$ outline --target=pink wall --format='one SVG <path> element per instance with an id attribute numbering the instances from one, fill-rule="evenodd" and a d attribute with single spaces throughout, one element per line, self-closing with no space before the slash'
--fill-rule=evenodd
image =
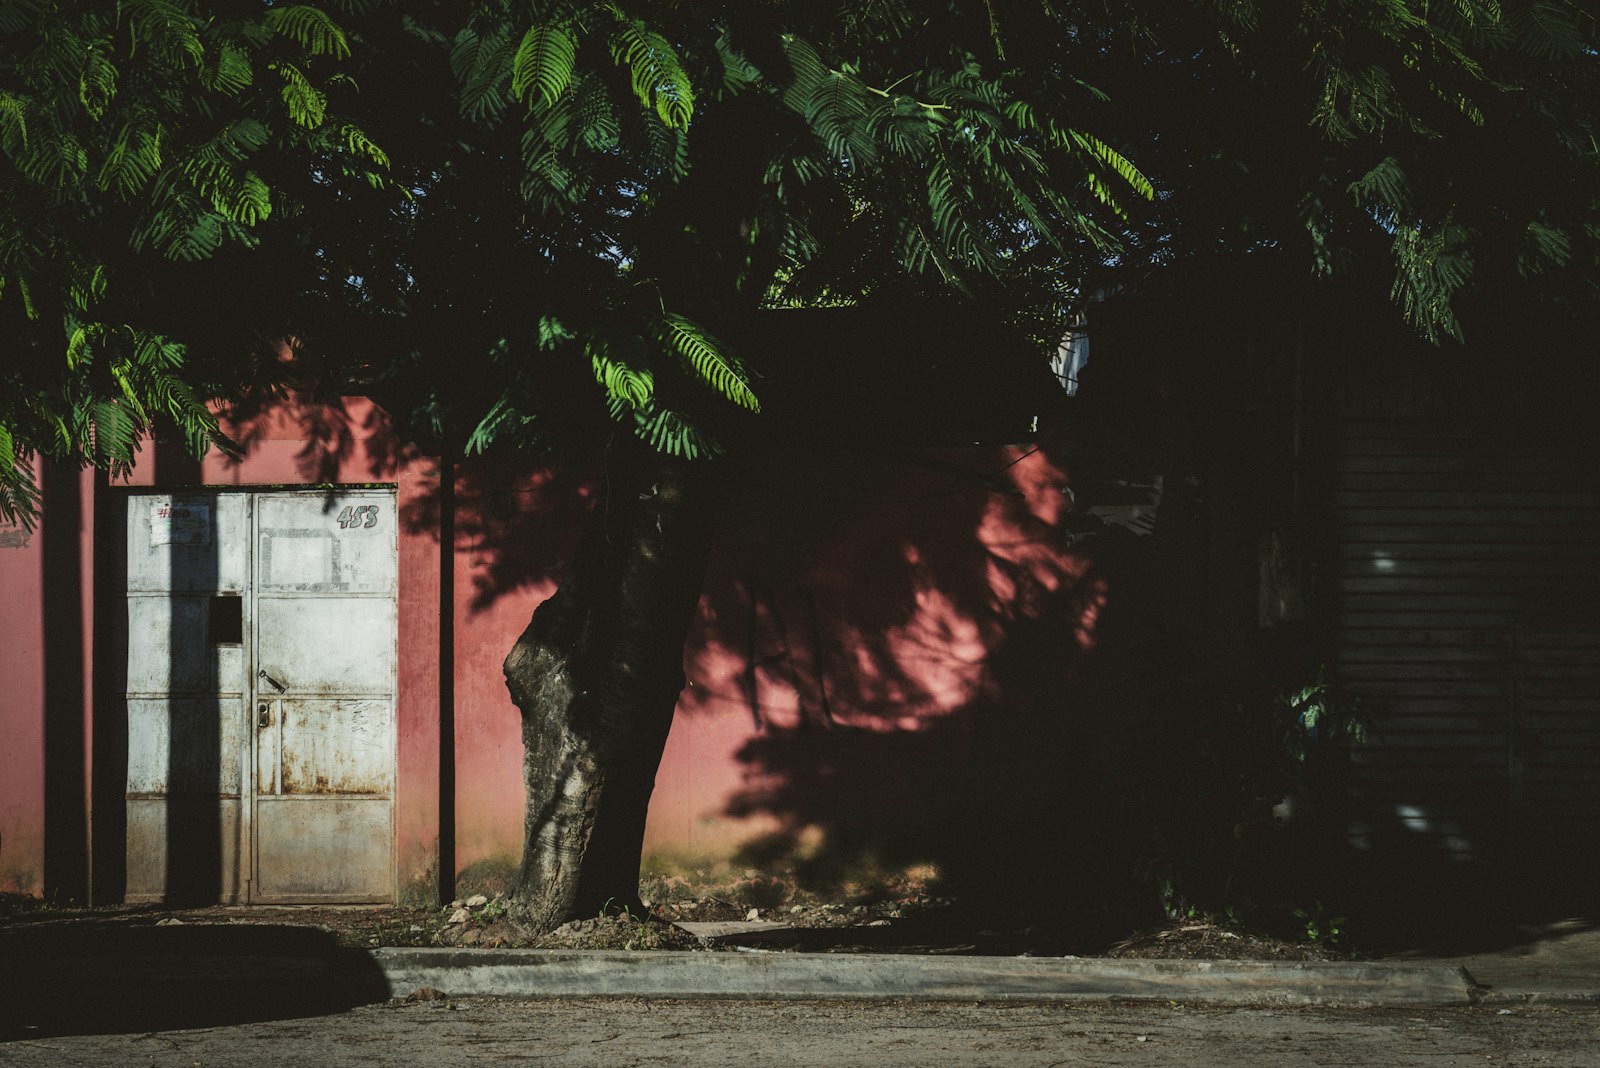
<path id="1" fill-rule="evenodd" d="M 1065 473 L 1042 451 L 986 447 L 919 451 L 905 455 L 776 453 L 754 469 L 723 524 L 688 662 L 689 682 L 669 740 L 647 832 L 647 853 L 683 863 L 761 857 L 793 862 L 832 848 L 827 836 L 865 812 L 885 831 L 928 818 L 928 769 L 963 767 L 974 719 L 997 692 L 991 656 L 1004 646 L 1015 623 L 1039 617 L 1047 601 L 1078 581 L 1085 566 L 1058 525 L 1065 508 Z"/>
<path id="2" fill-rule="evenodd" d="M 35 464 L 35 476 L 44 496 L 46 513 L 31 533 L 16 524 L 0 528 L 0 661 L 0 885 L 0 891 L 49 894 L 60 901 L 85 899 L 90 864 L 88 814 L 90 808 L 94 605 L 93 590 L 95 475 Z"/>
<path id="3" fill-rule="evenodd" d="M 917 863 L 916 827 L 951 817 L 930 795 L 955 803 L 975 789 L 977 749 L 1004 691 L 1019 692 L 1016 663 L 1006 652 L 1032 629 L 1051 627 L 1079 650 L 1092 646 L 1097 594 L 1062 527 L 1067 474 L 1047 449 L 975 448 L 891 453 L 776 451 L 746 466 L 723 523 L 697 626 L 685 656 L 688 680 L 662 762 L 646 834 L 647 866 L 668 873 L 723 867 L 805 865 L 827 855 L 853 863 Z M 440 635 L 453 654 L 454 860 L 466 886 L 501 883 L 520 858 L 523 810 L 521 723 L 503 685 L 500 662 L 539 602 L 550 593 L 587 517 L 592 488 L 581 478 L 533 475 L 474 461 L 456 471 L 451 610 L 441 613 L 440 489 L 437 463 L 399 444 L 371 402 L 350 397 L 327 406 L 283 407 L 238 417 L 226 426 L 245 451 L 240 459 L 208 454 L 191 480 L 220 485 L 388 482 L 399 485 L 399 726 L 397 838 L 400 892 L 416 900 L 431 896 L 439 862 Z M 43 652 L 39 641 L 42 576 L 37 534 L 24 548 L 0 549 L 0 626 L 25 640 L 0 644 L 5 687 L 5 752 L 0 786 L 0 885 L 38 892 L 43 848 Z M 1029 662 L 1026 692 L 1047 697 L 1072 666 Z M 129 482 L 146 486 L 174 471 L 147 449 Z M 84 480 L 85 539 L 93 503 Z M 86 569 L 83 613 L 93 611 Z"/>
<path id="4" fill-rule="evenodd" d="M 14 524 L 0 530 L 0 651 L 0 863 L 0 891 L 46 894 L 61 901 L 85 899 L 90 867 L 88 814 L 90 806 L 94 604 L 93 584 L 95 477 L 90 473 L 35 464 L 35 474 L 45 499 L 46 513 L 31 533 Z"/>
<path id="5" fill-rule="evenodd" d="M 658 774 L 646 835 L 646 868 L 676 874 L 745 865 L 746 855 L 781 837 L 796 856 L 827 848 L 827 831 L 785 803 L 795 788 L 796 764 L 851 766 L 861 758 L 860 736 L 915 737 L 903 761 L 958 764 L 974 709 L 995 689 L 989 658 L 1016 621 L 1039 616 L 1044 602 L 1078 581 L 1084 566 L 1061 529 L 1066 475 L 1043 451 L 976 447 L 873 458 L 871 453 L 822 457 L 798 450 L 773 454 L 748 471 L 723 522 L 699 622 L 685 655 L 688 681 Z M 523 797 L 520 721 L 502 683 L 501 660 L 541 599 L 550 593 L 587 517 L 588 485 L 471 463 L 457 481 L 456 674 L 457 860 L 471 885 L 484 885 L 521 856 Z M 832 804 L 843 810 L 877 811 L 888 826 L 915 808 L 917 771 L 884 766 L 832 779 Z M 748 662 L 758 660 L 752 703 Z"/>
<path id="6" fill-rule="evenodd" d="M 45 826 L 44 795 L 44 747 L 45 663 L 43 599 L 43 543 L 40 530 L 26 531 L 15 525 L 0 526 L 0 633 L 6 636 L 0 643 L 0 892 L 42 893 Z"/>
<path id="7" fill-rule="evenodd" d="M 525 792 L 522 776 L 521 718 L 504 685 L 501 662 L 539 603 L 555 589 L 561 566 L 577 540 L 587 516 L 590 487 L 580 479 L 526 473 L 503 465 L 478 462 L 463 465 L 456 483 L 455 603 L 456 858 L 465 886 L 495 888 L 520 860 Z"/>

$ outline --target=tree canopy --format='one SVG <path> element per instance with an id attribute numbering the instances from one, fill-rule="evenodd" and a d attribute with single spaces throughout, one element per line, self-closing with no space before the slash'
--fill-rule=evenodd
<path id="1" fill-rule="evenodd" d="M 241 342 L 260 321 L 256 296 L 236 299 L 263 281 L 261 243 L 270 219 L 296 214 L 296 180 L 382 182 L 387 159 L 359 128 L 330 114 L 330 103 L 349 87 L 338 65 L 350 54 L 346 36 L 325 12 L 307 6 L 199 5 L 156 0 L 72 4 L 18 0 L 0 10 L 0 317 L 7 352 L 0 366 L 0 518 L 30 518 L 38 502 L 24 460 L 33 450 L 115 469 L 130 463 L 140 435 L 159 419 L 181 430 L 197 450 L 217 439 L 217 425 L 204 401 L 249 377 L 240 367 L 254 354 Z"/>
<path id="2" fill-rule="evenodd" d="M 1125 241 L 1125 262 L 1145 273 L 1178 259 L 1267 250 L 1282 252 L 1289 270 L 1327 276 L 1365 272 L 1384 286 L 1414 330 L 1430 340 L 1462 339 L 1461 309 L 1469 302 L 1520 301 L 1572 306 L 1596 300 L 1596 81 L 1600 68 L 1595 14 L 1583 5 L 1562 2 L 1418 3 L 1382 2 L 1152 6 L 1148 17 L 1116 30 L 1082 75 L 1106 88 L 1131 152 L 1162 186 L 1162 199 Z"/>
<path id="3" fill-rule="evenodd" d="M 499 443 L 554 450 L 619 425 L 659 450 L 688 457 L 714 452 L 761 408 L 761 356 L 726 342 L 757 309 L 865 304 L 906 292 L 937 294 L 1023 326 L 1048 351 L 1073 305 L 1098 288 L 1134 284 L 1176 259 L 1275 252 L 1301 272 L 1383 274 L 1400 309 L 1425 336 L 1458 335 L 1460 300 L 1514 282 L 1538 300 L 1594 301 L 1596 18 L 1563 0 L 1308 0 L 1298 3 L 973 3 L 731 4 L 702 0 L 435 0 L 425 3 L 343 0 L 321 7 L 214 0 L 15 0 L 0 13 L 0 312 L 9 346 L 0 376 L 0 517 L 31 516 L 36 502 L 24 459 L 35 451 L 111 467 L 127 463 L 140 433 L 163 420 L 202 445 L 218 434 L 203 402 L 262 376 L 261 345 L 287 336 L 384 398 L 415 434 L 475 450 Z"/>

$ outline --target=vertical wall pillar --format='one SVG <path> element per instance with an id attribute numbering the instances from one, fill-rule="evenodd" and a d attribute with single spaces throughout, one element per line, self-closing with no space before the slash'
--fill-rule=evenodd
<path id="1" fill-rule="evenodd" d="M 439 845 L 439 895 L 441 903 L 454 900 L 456 883 L 455 680 L 454 652 L 455 636 L 455 465 L 447 446 L 439 458 L 439 592 L 438 596 L 439 628 L 438 644 L 439 674 L 439 789 L 438 797 Z"/>
<path id="2" fill-rule="evenodd" d="M 89 629 L 86 623 L 86 601 L 92 585 L 84 580 L 90 563 L 84 550 L 84 532 L 92 528 L 92 507 L 84 507 L 85 480 L 80 470 L 52 465 L 44 467 L 42 488 L 44 516 L 39 533 L 42 551 L 42 621 L 44 673 L 44 797 L 43 892 L 48 901 L 84 903 L 89 889 L 88 785 L 88 687 L 85 681 Z"/>

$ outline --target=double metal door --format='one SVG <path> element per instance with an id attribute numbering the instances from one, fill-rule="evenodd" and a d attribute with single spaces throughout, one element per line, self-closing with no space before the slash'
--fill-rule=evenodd
<path id="1" fill-rule="evenodd" d="M 384 901 L 395 897 L 394 836 L 397 514 L 392 490 L 154 493 L 130 498 L 128 531 L 129 655 L 128 898 L 136 900 L 189 898 L 255 902 Z"/>

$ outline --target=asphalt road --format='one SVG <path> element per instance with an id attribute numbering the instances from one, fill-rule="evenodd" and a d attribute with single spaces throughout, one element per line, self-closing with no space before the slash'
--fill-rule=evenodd
<path id="1" fill-rule="evenodd" d="M 486 998 L 372 1004 L 326 1015 L 143 1033 L 86 1034 L 71 1030 L 0 1043 L 0 1065 L 183 1068 L 346 1066 L 509 1064 L 596 1066 L 721 1065 L 938 1066 L 1188 1066 L 1214 1068 L 1249 1066 L 1461 1066 L 1600 1067 L 1600 1008 L 1323 1009 L 1246 1009 L 1146 1003 L 969 1004 L 902 1002 L 529 1000 Z"/>

